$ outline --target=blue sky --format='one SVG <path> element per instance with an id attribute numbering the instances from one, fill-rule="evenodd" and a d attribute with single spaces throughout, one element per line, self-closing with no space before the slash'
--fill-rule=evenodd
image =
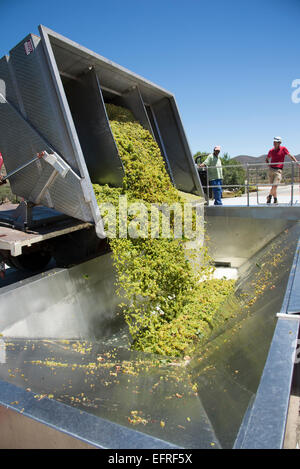
<path id="1" fill-rule="evenodd" d="M 273 137 L 279 134 L 292 154 L 300 154 L 300 104 L 292 102 L 292 82 L 300 77 L 300 44 L 299 40 L 300 0 L 123 0 L 0 0 L 1 14 L 1 33 L 0 56 L 4 55 L 30 32 L 38 34 L 38 25 L 42 24 L 138 74 L 170 91 L 175 95 L 191 151 L 210 151 L 214 145 L 222 145 L 222 152 L 228 152 L 231 157 L 241 154 L 257 156 L 267 152 L 272 146 Z"/>

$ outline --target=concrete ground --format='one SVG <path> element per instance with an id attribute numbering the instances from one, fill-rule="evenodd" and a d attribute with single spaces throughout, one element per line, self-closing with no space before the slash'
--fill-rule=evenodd
<path id="1" fill-rule="evenodd" d="M 300 449 L 300 396 L 292 394 L 290 398 L 289 410 L 288 415 L 286 429 L 284 444 L 283 449 Z"/>

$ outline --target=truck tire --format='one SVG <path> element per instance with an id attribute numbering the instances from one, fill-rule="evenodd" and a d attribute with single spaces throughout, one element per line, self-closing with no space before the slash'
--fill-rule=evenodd
<path id="1" fill-rule="evenodd" d="M 51 253 L 43 250 L 38 251 L 36 250 L 32 252 L 27 252 L 15 257 L 10 256 L 7 262 L 10 266 L 22 271 L 37 272 L 43 270 L 47 266 L 50 261 L 52 257 Z"/>
<path id="2" fill-rule="evenodd" d="M 99 239 L 96 234 L 94 229 L 87 230 L 83 230 L 56 238 L 52 242 L 52 253 L 58 267 L 68 267 L 88 260 L 96 256 L 98 256 L 109 251 L 108 243 L 106 239 Z"/>

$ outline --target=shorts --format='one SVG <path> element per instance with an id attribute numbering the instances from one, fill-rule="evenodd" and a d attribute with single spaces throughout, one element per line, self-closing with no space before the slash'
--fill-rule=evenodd
<path id="1" fill-rule="evenodd" d="M 270 183 L 275 185 L 280 183 L 282 178 L 282 169 L 278 168 L 274 168 L 270 167 L 269 170 L 269 179 Z"/>

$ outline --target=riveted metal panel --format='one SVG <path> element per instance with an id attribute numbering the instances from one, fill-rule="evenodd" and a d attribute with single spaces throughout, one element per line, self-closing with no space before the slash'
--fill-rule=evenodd
<path id="1" fill-rule="evenodd" d="M 0 93 L 0 126 L 1 128 L 0 145 L 4 155 L 7 172 L 11 172 L 31 159 L 35 154 L 44 150 L 52 154 L 53 150 L 42 138 L 22 117 L 14 107 L 9 104 Z M 89 206 L 84 200 L 81 185 L 81 179 L 71 168 L 64 179 L 58 176 L 41 201 L 43 205 L 52 207 L 72 217 L 80 219 L 84 221 L 94 221 L 94 217 Z M 33 203 L 37 203 L 37 198 L 43 189 L 47 181 L 53 172 L 53 167 L 41 159 L 10 178 L 10 182 L 13 193 L 25 198 Z"/>
<path id="2" fill-rule="evenodd" d="M 10 51 L 10 62 L 15 74 L 16 79 L 21 98 L 26 114 L 27 119 L 51 145 L 70 165 L 73 169 L 79 173 L 77 165 L 74 158 L 72 144 L 69 137 L 51 79 L 47 65 L 40 38 L 33 35 L 29 35 L 20 43 Z M 32 52 L 26 55 L 24 44 L 28 43 L 28 41 L 31 41 L 33 48 Z"/>
<path id="3" fill-rule="evenodd" d="M 1 148 L 8 172 L 14 170 L 30 159 L 37 152 L 44 150 L 50 152 L 55 152 L 66 161 L 72 170 L 64 180 L 59 176 L 45 192 L 44 197 L 40 200 L 38 196 L 54 171 L 45 161 L 40 161 L 11 178 L 12 189 L 14 193 L 35 203 L 40 202 L 46 206 L 51 207 L 73 217 L 86 221 L 94 222 L 98 233 L 103 235 L 102 222 L 90 179 L 79 144 L 70 133 L 50 74 L 40 38 L 33 35 L 29 35 L 11 50 L 9 58 L 3 58 L 0 65 L 0 70 L 2 97 L 0 114 L 1 138 Z M 81 153 L 81 158 L 77 158 L 77 153 Z"/>
<path id="4" fill-rule="evenodd" d="M 9 57 L 5 56 L 0 59 L 0 93 L 12 104 L 18 109 L 20 104 L 17 97 L 16 81 L 15 81 L 12 68 L 9 63 Z"/>

